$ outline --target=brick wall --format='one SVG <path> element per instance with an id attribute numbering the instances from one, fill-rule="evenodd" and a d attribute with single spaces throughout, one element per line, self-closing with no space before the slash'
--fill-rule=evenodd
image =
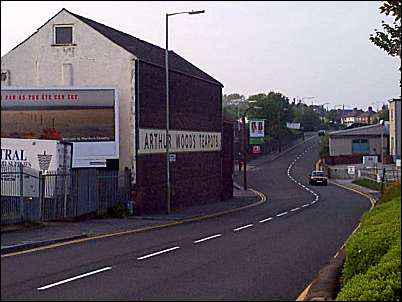
<path id="1" fill-rule="evenodd" d="M 221 86 L 170 71 L 169 75 L 170 91 L 170 129 L 218 132 L 222 132 L 222 113 L 221 102 L 222 90 Z M 220 201 L 222 190 L 222 169 L 221 152 L 190 152 L 186 153 L 176 153 L 176 161 L 170 164 L 171 190 L 171 207 L 173 211 L 190 205 Z M 141 61 L 138 66 L 137 100 L 138 128 L 145 128 L 166 129 L 165 69 Z M 166 194 L 166 159 L 165 154 L 157 154 L 153 155 L 139 155 L 137 159 L 137 167 L 136 200 L 137 210 L 141 213 L 161 213 L 167 211 Z"/>

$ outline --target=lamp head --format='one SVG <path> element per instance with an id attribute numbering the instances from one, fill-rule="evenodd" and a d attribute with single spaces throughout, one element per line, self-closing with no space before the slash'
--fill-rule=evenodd
<path id="1" fill-rule="evenodd" d="M 191 15 L 196 14 L 200 14 L 205 13 L 205 10 L 200 10 L 198 11 L 192 11 L 187 13 Z"/>

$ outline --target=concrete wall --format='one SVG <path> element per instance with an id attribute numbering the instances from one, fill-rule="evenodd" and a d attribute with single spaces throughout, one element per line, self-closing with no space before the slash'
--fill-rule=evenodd
<path id="1" fill-rule="evenodd" d="M 62 87 L 66 86 L 87 87 L 100 87 L 104 86 L 117 88 L 119 102 L 120 140 L 120 168 L 127 167 L 134 168 L 134 152 L 135 148 L 134 141 L 134 115 L 135 111 L 134 92 L 135 57 L 125 50 L 112 42 L 83 22 L 63 10 L 43 26 L 27 40 L 1 58 L 1 72 L 8 70 L 10 75 L 9 85 L 13 87 Z M 62 24 L 73 25 L 73 45 L 65 46 L 54 46 L 54 26 Z"/>

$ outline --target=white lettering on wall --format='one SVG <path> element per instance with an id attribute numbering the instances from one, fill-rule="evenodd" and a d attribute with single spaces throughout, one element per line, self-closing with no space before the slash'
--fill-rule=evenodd
<path id="1" fill-rule="evenodd" d="M 169 136 L 168 140 L 169 146 L 169 152 L 175 153 L 180 152 L 206 152 L 221 151 L 221 133 L 219 132 L 184 131 L 176 130 L 169 130 Z M 147 154 L 166 153 L 166 130 L 160 129 L 139 129 L 139 154 Z"/>

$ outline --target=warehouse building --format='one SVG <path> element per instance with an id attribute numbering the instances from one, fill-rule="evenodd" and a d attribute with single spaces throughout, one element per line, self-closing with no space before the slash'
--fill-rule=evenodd
<path id="1" fill-rule="evenodd" d="M 330 157 L 328 159 L 329 164 L 339 164 L 362 163 L 363 157 L 368 155 L 377 156 L 379 163 L 383 158 L 385 162 L 389 160 L 388 151 L 389 126 L 387 122 L 383 124 L 377 124 L 344 130 L 334 131 L 329 133 L 329 153 Z"/>
<path id="2" fill-rule="evenodd" d="M 222 84 L 218 81 L 174 52 L 169 50 L 170 136 L 166 141 L 165 49 L 157 46 L 97 22 L 62 9 L 28 38 L 1 58 L 2 108 L 4 91 L 4 97 L 21 98 L 19 103 L 31 105 L 42 97 L 40 105 L 57 103 L 56 97 L 60 97 L 67 107 L 69 101 L 79 103 L 82 94 L 86 93 L 85 100 L 90 99 L 87 94 L 105 99 L 115 122 L 113 130 L 107 136 L 114 144 L 101 141 L 73 142 L 73 153 L 81 154 L 80 168 L 96 167 L 100 168 L 131 169 L 133 177 L 132 183 L 137 209 L 140 213 L 166 212 L 166 142 L 168 141 L 172 153 L 171 172 L 171 206 L 173 210 L 197 203 L 216 202 L 232 195 L 232 156 L 231 135 L 225 135 L 225 131 L 232 132 L 231 126 L 222 122 Z M 8 137 L 9 133 L 3 133 L 3 119 L 7 122 L 2 109 L 2 137 Z M 51 128 L 57 128 L 57 119 L 53 118 Z"/>

